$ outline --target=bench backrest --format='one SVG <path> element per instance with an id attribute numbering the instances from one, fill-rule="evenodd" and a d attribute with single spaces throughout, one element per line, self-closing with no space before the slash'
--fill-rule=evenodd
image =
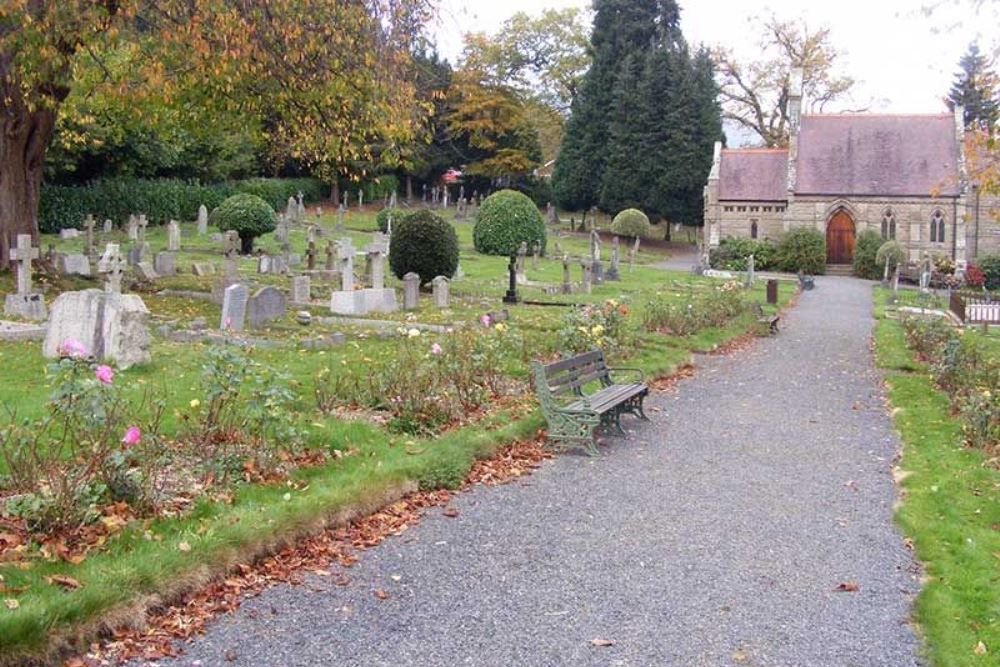
<path id="1" fill-rule="evenodd" d="M 543 391 L 556 396 L 571 394 L 579 394 L 584 386 L 594 381 L 609 382 L 609 372 L 604 357 L 603 351 L 597 349 L 579 355 L 543 366 L 539 365 L 536 374 L 539 393 Z"/>

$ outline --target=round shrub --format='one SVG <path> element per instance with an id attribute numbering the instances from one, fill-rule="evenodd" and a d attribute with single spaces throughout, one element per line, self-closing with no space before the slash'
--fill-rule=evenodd
<path id="1" fill-rule="evenodd" d="M 650 223 L 648 218 L 642 211 L 632 208 L 621 210 L 612 221 L 611 230 L 615 235 L 633 238 L 646 236 L 650 229 Z"/>
<path id="2" fill-rule="evenodd" d="M 905 260 L 906 255 L 904 249 L 897 241 L 890 240 L 883 243 L 878 249 L 876 253 L 875 262 L 877 266 L 882 267 L 883 272 L 887 258 L 889 261 L 889 267 L 890 273 L 894 271 L 897 266 L 902 264 Z"/>
<path id="3" fill-rule="evenodd" d="M 721 241 L 719 246 L 710 250 L 710 266 L 715 269 L 720 269 L 734 271 L 743 271 L 747 270 L 748 257 L 753 254 L 755 270 L 769 270 L 775 267 L 776 246 L 767 239 L 756 240 L 743 237 L 726 237 Z"/>
<path id="4" fill-rule="evenodd" d="M 440 275 L 451 278 L 457 270 L 459 259 L 458 239 L 454 228 L 440 217 L 427 210 L 417 210 L 393 219 L 393 231 L 389 257 L 390 268 L 396 277 L 402 279 L 405 274 L 412 272 L 418 274 L 424 285 Z"/>
<path id="5" fill-rule="evenodd" d="M 544 220 L 537 206 L 525 194 L 511 190 L 501 190 L 491 195 L 484 200 L 479 210 L 473 233 L 474 246 L 477 251 L 484 254 L 507 256 L 516 253 L 522 242 L 527 242 L 529 252 L 536 241 L 540 241 L 543 254 L 545 249 L 546 235 Z"/>
<path id="6" fill-rule="evenodd" d="M 996 290 L 1000 289 L 1000 255 L 990 255 L 978 259 L 977 262 L 984 278 L 984 286 L 989 290 Z"/>
<path id="7" fill-rule="evenodd" d="M 853 274 L 859 277 L 873 280 L 882 278 L 885 264 L 879 265 L 876 259 L 877 251 L 883 243 L 880 233 L 869 230 L 858 235 L 855 246 L 853 262 Z"/>
<path id="8" fill-rule="evenodd" d="M 815 229 L 809 228 L 798 228 L 784 234 L 778 244 L 776 251 L 776 260 L 778 268 L 783 271 L 795 273 L 800 271 L 806 274 L 825 274 L 826 262 L 826 252 L 825 237 L 823 233 Z"/>
<path id="9" fill-rule="evenodd" d="M 269 203 L 257 195 L 242 193 L 227 197 L 210 215 L 209 222 L 223 231 L 235 230 L 241 238 L 242 254 L 250 254 L 253 249 L 253 242 L 255 238 L 276 229 L 276 218 L 274 210 Z"/>

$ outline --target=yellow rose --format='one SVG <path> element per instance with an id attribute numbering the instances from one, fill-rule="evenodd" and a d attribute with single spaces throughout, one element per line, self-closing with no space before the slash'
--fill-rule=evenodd
<path id="1" fill-rule="evenodd" d="M 192 409 L 196 408 L 200 406 L 200 401 L 197 399 L 192 399 L 189 404 Z"/>

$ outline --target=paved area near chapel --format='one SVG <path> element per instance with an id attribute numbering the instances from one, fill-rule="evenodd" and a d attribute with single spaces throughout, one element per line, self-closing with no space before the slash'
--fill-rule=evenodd
<path id="1" fill-rule="evenodd" d="M 917 641 L 906 623 L 918 573 L 890 520 L 895 493 L 889 470 L 897 448 L 869 360 L 870 286 L 860 280 L 828 278 L 803 296 L 779 335 L 733 356 L 699 359 L 697 376 L 650 400 L 652 424 L 638 426 L 630 440 L 611 439 L 598 460 L 574 455 L 561 456 L 521 483 L 464 494 L 454 501 L 461 515 L 453 520 L 435 511 L 414 529 L 363 555 L 344 588 L 317 577 L 310 587 L 280 587 L 246 603 L 238 614 L 221 619 L 180 658 L 165 664 L 397 666 L 412 665 L 554 665 L 848 667 L 916 666 Z M 856 582 L 858 593 L 834 592 L 840 582 Z M 595 638 L 614 640 L 612 647 L 592 647 Z M 386 588 L 391 598 L 380 602 L 372 593 Z"/>

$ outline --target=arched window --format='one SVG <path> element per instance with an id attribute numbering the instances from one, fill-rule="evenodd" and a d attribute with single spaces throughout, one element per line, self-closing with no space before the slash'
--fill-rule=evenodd
<path id="1" fill-rule="evenodd" d="M 758 239 L 758 222 L 752 219 L 750 227 L 750 235 L 751 239 Z"/>
<path id="2" fill-rule="evenodd" d="M 935 210 L 931 216 L 930 229 L 930 242 L 945 243 L 945 216 L 941 210 Z"/>
<path id="3" fill-rule="evenodd" d="M 881 235 L 884 240 L 894 240 L 896 237 L 896 224 L 894 214 L 892 209 L 887 209 L 883 214 L 881 225 Z"/>

